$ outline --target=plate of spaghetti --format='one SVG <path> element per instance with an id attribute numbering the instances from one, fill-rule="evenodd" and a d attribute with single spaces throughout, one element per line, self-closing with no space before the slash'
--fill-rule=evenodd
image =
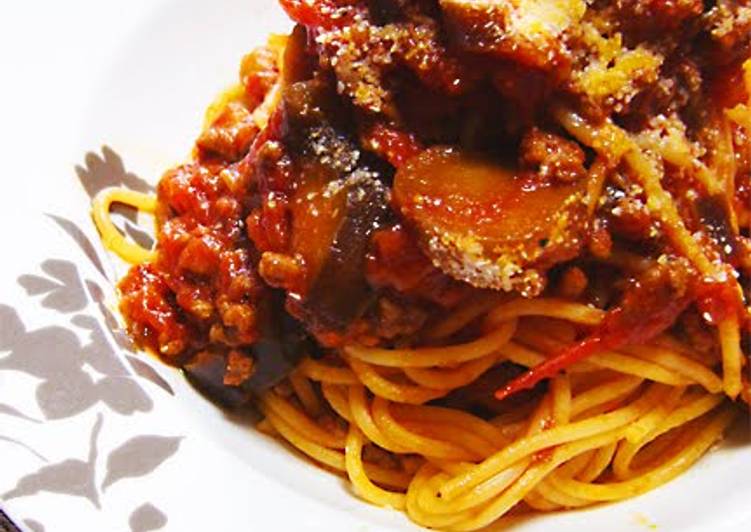
<path id="1" fill-rule="evenodd" d="M 747 428 L 751 387 L 751 8 L 747 1 L 563 0 L 236 0 L 227 9 L 248 18 L 228 25 L 225 34 L 262 45 L 234 49 L 235 77 L 197 81 L 196 96 L 175 96 L 170 114 L 202 112 L 213 93 L 189 157 L 174 166 L 161 157 L 146 166 L 156 179 L 127 178 L 89 189 L 94 254 L 112 270 L 111 283 L 96 292 L 110 336 L 129 348 L 128 365 L 174 392 L 185 438 L 201 438 L 229 453 L 220 481 L 232 492 L 246 468 L 259 478 L 249 496 L 263 504 L 265 485 L 304 495 L 317 518 L 289 515 L 285 519 L 317 530 L 350 529 L 359 520 L 375 528 L 447 530 L 637 529 L 743 529 L 751 493 Z M 149 83 L 162 84 L 182 67 L 173 55 L 190 35 L 177 29 L 163 41 L 146 39 L 170 65 L 143 58 Z M 234 510 L 241 498 L 233 494 L 211 506 L 237 527 L 255 524 Z M 165 131 L 182 140 L 188 132 L 168 123 L 132 143 L 156 151 Z M 133 67 L 147 53 L 134 44 L 121 63 Z M 179 12 L 197 29 L 206 6 Z M 116 448 L 108 459 L 103 491 L 122 454 Z M 142 120 L 127 103 L 114 123 Z M 197 485 L 187 500 L 200 500 L 213 487 Z M 210 36 L 197 36 L 189 51 L 212 42 Z M 200 52 L 195 72 L 216 56 Z M 114 87 L 125 74 L 115 72 L 109 82 Z"/>

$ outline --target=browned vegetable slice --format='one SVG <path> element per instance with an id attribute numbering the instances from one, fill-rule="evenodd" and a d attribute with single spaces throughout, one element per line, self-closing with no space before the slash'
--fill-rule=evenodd
<path id="1" fill-rule="evenodd" d="M 584 184 L 554 182 L 534 173 L 520 173 L 512 168 L 478 155 L 464 153 L 454 148 L 434 147 L 409 160 L 397 173 L 394 183 L 394 198 L 402 214 L 416 231 L 426 252 L 437 266 L 450 275 L 478 287 L 520 291 L 526 295 L 538 294 L 544 283 L 542 273 L 554 264 L 574 257 L 582 246 L 588 228 Z"/>

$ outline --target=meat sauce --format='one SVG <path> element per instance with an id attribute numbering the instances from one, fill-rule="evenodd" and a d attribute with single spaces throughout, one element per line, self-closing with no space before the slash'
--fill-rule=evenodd
<path id="1" fill-rule="evenodd" d="M 193 381 L 227 405 L 243 404 L 251 394 L 278 382 L 301 357 L 352 342 L 385 346 L 412 341 L 426 324 L 491 289 L 529 297 L 551 293 L 606 307 L 612 317 L 564 356 L 566 364 L 598 349 L 644 340 L 673 325 L 687 308 L 697 308 L 713 322 L 732 312 L 746 320 L 743 297 L 733 282 L 703 284 L 694 270 L 679 260 L 647 207 L 644 193 L 621 165 L 596 166 L 593 153 L 555 125 L 552 110 L 566 104 L 596 123 L 609 116 L 627 130 L 648 134 L 657 116 L 675 115 L 687 125 L 689 137 L 702 139 L 702 121 L 746 100 L 740 67 L 749 34 L 735 4 L 706 11 L 701 2 L 536 2 L 550 8 L 520 14 L 512 3 L 382 0 L 281 0 L 281 5 L 298 25 L 287 39 L 278 37 L 243 58 L 238 87 L 217 104 L 196 143 L 193 161 L 165 173 L 158 186 L 157 253 L 154 262 L 133 267 L 120 284 L 121 310 L 135 339 L 184 369 Z M 728 213 L 728 204 L 669 166 L 665 183 L 710 255 L 729 262 L 747 280 L 749 236 Z M 737 147 L 738 185 L 730 203 L 741 206 L 749 197 L 750 156 Z M 654 265 L 661 254 L 668 257 L 650 278 L 611 259 L 626 252 Z M 628 282 L 607 286 L 590 275 L 600 260 Z M 552 366 L 516 388 L 529 387 L 558 368 Z M 737 146 L 746 145 L 741 127 L 731 131 Z M 749 208 L 735 209 L 747 227 Z M 608 175 L 598 189 L 595 167 Z M 703 42 L 700 51 L 681 44 Z"/>

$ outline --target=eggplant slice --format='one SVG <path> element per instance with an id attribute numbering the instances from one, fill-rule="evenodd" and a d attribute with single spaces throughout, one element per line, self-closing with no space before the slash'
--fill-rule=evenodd
<path id="1" fill-rule="evenodd" d="M 302 273 L 288 284 L 264 275 L 266 281 L 287 291 L 287 309 L 318 337 L 340 338 L 346 336 L 348 327 L 365 313 L 375 298 L 375 293 L 365 279 L 364 266 L 372 235 L 389 217 L 389 192 L 387 184 L 393 176 L 393 170 L 387 163 L 360 149 L 346 125 L 351 122 L 347 109 L 329 79 L 316 78 L 290 83 L 284 87 L 280 104 L 281 124 L 276 138 L 270 139 L 269 160 L 259 162 L 258 167 L 273 172 L 282 166 L 288 169 L 282 179 L 259 177 L 260 197 L 267 201 L 279 202 L 283 197 L 290 226 L 287 249 L 272 251 L 301 266 Z M 263 159 L 266 152 L 261 148 L 259 158 Z"/>

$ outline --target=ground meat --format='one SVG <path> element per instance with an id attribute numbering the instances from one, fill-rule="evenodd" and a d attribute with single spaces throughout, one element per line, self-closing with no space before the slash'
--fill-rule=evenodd
<path id="1" fill-rule="evenodd" d="M 233 167 L 187 164 L 166 172 L 158 187 L 159 211 L 158 253 L 155 263 L 132 270 L 119 286 L 123 293 L 121 309 L 136 337 L 165 356 L 186 357 L 209 344 L 218 342 L 230 345 L 251 345 L 258 337 L 256 326 L 256 303 L 265 289 L 252 266 L 243 224 L 245 214 L 242 204 L 220 174 L 233 171 Z"/>
<path id="2" fill-rule="evenodd" d="M 217 308 L 222 324 L 224 327 L 222 331 L 225 342 L 231 345 L 251 344 L 257 337 L 256 325 L 257 321 L 255 306 L 247 303 L 238 303 L 232 302 L 227 298 L 219 296 L 217 303 Z"/>
<path id="3" fill-rule="evenodd" d="M 538 174 L 543 178 L 568 183 L 581 179 L 587 174 L 584 167 L 585 155 L 582 149 L 576 143 L 549 132 L 544 132 L 537 128 L 533 128 L 523 137 L 520 149 L 520 165 Z"/>
<path id="4" fill-rule="evenodd" d="M 569 299 L 577 299 L 583 294 L 587 287 L 588 281 L 586 274 L 580 267 L 573 266 L 566 269 L 561 276 L 557 288 L 557 292 L 561 297 Z"/>
<path id="5" fill-rule="evenodd" d="M 701 71 L 695 62 L 683 57 L 677 64 L 666 65 L 662 70 L 660 79 L 635 96 L 628 106 L 621 111 L 619 117 L 626 128 L 637 131 L 648 127 L 651 119 L 656 116 L 670 116 L 685 112 L 689 114 L 697 114 L 702 101 L 703 83 Z"/>
<path id="6" fill-rule="evenodd" d="M 251 114 L 247 109 L 245 105 L 239 102 L 230 102 L 209 127 L 203 131 L 196 142 L 197 148 L 205 154 L 216 155 L 229 162 L 237 161 L 246 154 L 254 137 L 258 131 Z"/>
<path id="7" fill-rule="evenodd" d="M 366 261 L 366 274 L 369 282 L 376 286 L 393 289 L 400 293 L 417 297 L 444 307 L 453 307 L 473 292 L 469 287 L 458 282 L 437 269 L 423 253 L 414 239 L 404 227 L 397 225 L 377 232 L 373 236 L 371 250 Z"/>
<path id="8" fill-rule="evenodd" d="M 642 38 L 654 37 L 658 33 L 674 32 L 689 21 L 700 16 L 704 9 L 703 0 L 615 0 L 614 4 L 615 16 L 620 28 L 629 33 L 638 35 Z"/>
<path id="9" fill-rule="evenodd" d="M 715 66 L 731 64 L 747 54 L 749 43 L 751 39 L 751 3 L 747 0 L 717 0 L 716 4 L 705 16 L 705 23 L 709 38 L 709 44 L 706 53 L 708 61 Z"/>
<path id="10" fill-rule="evenodd" d="M 226 368 L 223 380 L 223 384 L 227 386 L 239 386 L 251 378 L 253 374 L 254 366 L 253 359 L 240 351 L 232 350 L 227 354 L 226 364 Z"/>
<path id="11" fill-rule="evenodd" d="M 613 244 L 612 238 L 607 226 L 607 222 L 600 218 L 596 218 L 593 224 L 593 230 L 590 239 L 588 249 L 591 254 L 595 257 L 602 260 L 607 259 L 611 255 Z"/>
<path id="12" fill-rule="evenodd" d="M 276 81 L 278 76 L 277 61 L 277 51 L 267 46 L 263 46 L 255 49 L 242 58 L 240 72 L 240 81 L 250 101 L 251 107 L 259 105 Z"/>
<path id="13" fill-rule="evenodd" d="M 696 309 L 692 309 L 681 316 L 680 325 L 684 335 L 692 347 L 700 352 L 710 352 L 716 345 L 716 340 L 713 333 L 706 322 L 700 315 Z"/>
<path id="14" fill-rule="evenodd" d="M 422 149 L 414 134 L 399 130 L 393 127 L 389 127 L 381 123 L 377 123 L 364 128 L 361 134 L 360 139 L 361 144 L 367 149 L 376 153 L 385 159 L 395 167 L 397 168 L 413 156 L 419 153 Z"/>
<path id="15" fill-rule="evenodd" d="M 209 233 L 207 233 L 190 239 L 182 250 L 178 260 L 178 267 L 184 271 L 206 276 L 212 274 L 218 266 L 219 257 L 223 244 L 220 239 Z"/>
<path id="16" fill-rule="evenodd" d="M 305 268 L 303 262 L 298 258 L 293 256 L 271 252 L 265 252 L 261 257 L 258 268 L 259 273 L 266 283 L 273 287 L 280 288 L 296 293 L 300 293 L 301 289 L 305 284 Z"/>
<path id="17" fill-rule="evenodd" d="M 218 175 L 209 168 L 196 164 L 186 164 L 175 168 L 167 172 L 160 181 L 157 190 L 158 199 L 163 212 L 161 214 L 167 219 L 184 216 L 193 220 L 194 224 L 209 225 L 215 218 L 215 204 L 223 191 L 223 185 Z"/>
<path id="18" fill-rule="evenodd" d="M 733 165 L 716 168 L 725 109 L 747 101 L 741 64 L 749 55 L 751 8 L 748 0 L 513 0 L 280 0 L 297 25 L 289 37 L 275 37 L 243 59 L 238 86 L 211 106 L 208 126 L 197 140 L 194 161 L 166 172 L 158 187 L 158 247 L 153 263 L 133 268 L 121 283 L 123 313 L 135 338 L 163 354 L 233 403 L 245 401 L 248 391 L 270 387 L 295 364 L 308 336 L 327 348 L 353 342 L 390 346 L 421 332 L 428 315 L 439 317 L 487 290 L 504 290 L 531 297 L 546 293 L 611 308 L 626 294 L 627 320 L 618 325 L 621 338 L 629 338 L 629 325 L 645 330 L 645 316 L 662 315 L 661 331 L 689 306 L 693 274 L 666 243 L 670 231 L 659 223 L 654 196 L 646 200 L 642 172 L 635 172 L 633 161 L 598 153 L 622 143 L 605 135 L 592 139 L 566 124 L 590 149 L 569 139 L 556 123 L 572 110 L 594 129 L 607 120 L 624 129 L 661 174 L 659 184 L 671 195 L 686 226 L 709 259 L 736 267 L 742 281 L 748 278 L 751 154 L 746 130 L 733 122 L 735 194 L 715 195 L 735 206 L 735 216 L 702 203 L 704 189 L 692 170 L 702 165 L 719 174 Z M 706 298 L 713 320 L 735 310 L 729 296 L 707 295 L 695 305 L 700 311 Z M 688 317 L 682 327 L 695 345 L 701 344 L 700 327 Z M 494 389 L 508 376 L 492 375 Z M 624 271 L 646 273 L 631 279 Z"/>
<path id="19" fill-rule="evenodd" d="M 602 207 L 602 211 L 605 215 L 609 229 L 616 236 L 633 241 L 648 240 L 654 236 L 653 231 L 654 221 L 642 198 L 637 194 L 628 194 L 622 190 L 612 187 L 608 187 L 605 203 Z"/>
<path id="20" fill-rule="evenodd" d="M 341 91 L 349 96 L 356 105 L 374 113 L 384 113 L 393 117 L 397 116 L 393 94 L 389 87 L 390 74 L 400 67 L 408 69 L 429 87 L 453 94 L 465 91 L 474 76 L 454 57 L 449 53 L 441 42 L 436 21 L 424 17 L 420 22 L 401 22 L 378 26 L 366 20 L 348 26 L 321 33 L 317 38 L 320 61 L 325 68 L 331 68 L 336 74 Z"/>
<path id="21" fill-rule="evenodd" d="M 378 300 L 377 323 L 378 323 L 376 331 L 377 335 L 382 338 L 390 339 L 412 335 L 418 332 L 424 324 L 428 317 L 428 312 L 424 309 L 417 306 L 403 303 L 387 297 L 383 297 Z"/>
<path id="22" fill-rule="evenodd" d="M 121 293 L 120 310 L 127 319 L 129 332 L 138 342 L 151 348 L 165 357 L 176 357 L 189 345 L 190 333 L 185 323 L 162 273 L 151 265 L 141 265 L 131 269 L 118 285 Z"/>

